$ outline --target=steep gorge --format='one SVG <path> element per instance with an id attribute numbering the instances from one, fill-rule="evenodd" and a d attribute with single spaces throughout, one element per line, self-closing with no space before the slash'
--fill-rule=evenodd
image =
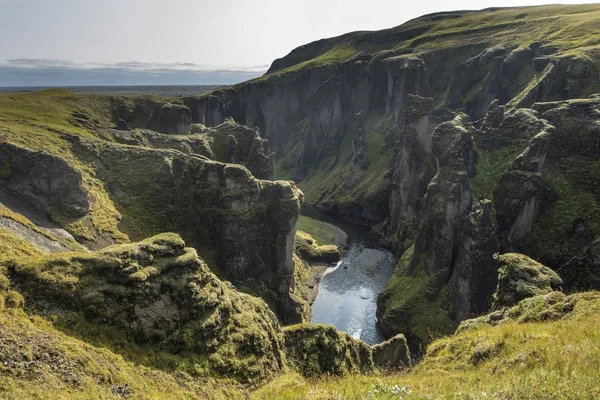
<path id="1" fill-rule="evenodd" d="M 386 291 L 380 296 L 378 316 L 385 334 L 406 333 L 416 344 L 429 342 L 430 334 L 449 333 L 459 321 L 487 311 L 497 282 L 495 252 L 521 251 L 568 275 L 566 264 L 600 234 L 597 223 L 597 180 L 594 175 L 581 182 L 581 171 L 598 168 L 594 156 L 587 153 L 595 147 L 598 101 L 587 97 L 600 92 L 598 81 L 600 60 L 595 35 L 586 29 L 598 22 L 598 6 L 548 7 L 490 10 L 429 15 L 385 31 L 351 34 L 306 45 L 275 62 L 267 74 L 259 79 L 182 101 L 191 111 L 192 121 L 212 126 L 229 117 L 242 124 L 257 127 L 276 152 L 276 176 L 294 179 L 305 194 L 306 200 L 329 214 L 373 227 L 401 259 Z M 577 29 L 584 29 L 588 46 L 582 46 Z M 567 280 L 567 288 L 585 285 L 580 275 L 581 282 Z M 576 23 L 578 28 L 562 30 L 562 24 Z M 573 209 L 567 210 L 567 198 L 574 200 Z M 562 146 L 568 136 L 569 146 Z"/>

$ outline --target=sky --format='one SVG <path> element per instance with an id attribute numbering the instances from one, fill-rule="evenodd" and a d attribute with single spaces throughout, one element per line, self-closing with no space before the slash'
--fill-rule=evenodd
<path id="1" fill-rule="evenodd" d="M 319 39 L 359 30 L 376 30 L 392 27 L 422 15 L 440 11 L 479 9 L 491 7 L 545 4 L 552 0 L 497 0 L 493 1 L 449 0 L 442 2 L 438 0 L 199 0 L 0 0 L 0 86 L 124 85 L 129 84 L 230 84 L 253 78 L 264 73 L 272 61 L 287 54 L 296 47 Z M 593 3 L 598 1 L 562 0 L 563 4 Z"/>

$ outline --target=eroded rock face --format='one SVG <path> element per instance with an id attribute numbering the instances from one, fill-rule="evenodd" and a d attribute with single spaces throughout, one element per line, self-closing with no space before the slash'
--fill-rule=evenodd
<path id="1" fill-rule="evenodd" d="M 88 195 L 84 188 L 81 173 L 63 159 L 45 152 L 31 150 L 8 143 L 0 143 L 0 189 L 6 192 L 11 196 L 29 203 L 37 209 L 55 220 L 63 218 L 69 220 L 76 219 L 85 215 L 89 212 L 90 207 Z"/>
<path id="2" fill-rule="evenodd" d="M 309 324 L 295 326 L 284 328 L 284 336 L 286 352 L 291 367 L 304 375 L 309 377 L 328 374 L 343 375 L 350 373 L 364 373 L 374 370 L 373 358 L 370 346 L 363 342 L 353 338 L 345 333 L 336 331 L 332 326 Z"/>
<path id="3" fill-rule="evenodd" d="M 194 126 L 192 134 L 181 136 L 170 135 L 146 129 L 138 129 L 126 131 L 118 130 L 109 130 L 108 134 L 116 141 L 123 144 L 148 147 L 159 149 L 174 149 L 190 155 L 195 154 L 209 158 L 216 161 L 239 164 L 247 167 L 256 178 L 273 180 L 274 171 L 274 154 L 270 152 L 268 140 L 261 138 L 258 131 L 238 124 L 229 119 L 217 127 L 209 128 L 199 125 Z"/>
<path id="4" fill-rule="evenodd" d="M 292 293 L 294 288 L 293 255 L 296 224 L 303 196 L 293 183 L 256 180 L 244 166 L 216 162 L 196 155 L 186 155 L 178 151 L 160 150 L 74 140 L 74 150 L 85 162 L 95 166 L 97 175 L 109 188 L 113 200 L 123 211 L 122 229 L 134 239 L 167 230 L 177 231 L 219 270 L 223 276 L 237 284 L 253 288 L 273 306 L 282 320 L 288 322 L 301 322 L 302 304 Z"/>
<path id="5" fill-rule="evenodd" d="M 509 253 L 498 256 L 498 260 L 500 265 L 497 290 L 494 294 L 494 308 L 498 308 L 508 306 L 512 306 L 526 298 L 546 294 L 558 290 L 562 285 L 562 279 L 554 271 L 547 267 L 522 254 L 512 253 Z"/>
<path id="6" fill-rule="evenodd" d="M 246 381 L 260 380 L 281 372 L 285 367 L 284 343 L 276 317 L 262 300 L 238 292 L 215 277 L 194 249 L 185 247 L 183 240 L 176 234 L 161 234 L 141 242 L 110 247 L 92 254 L 59 255 L 39 260 L 15 262 L 9 266 L 9 273 L 16 287 L 25 295 L 28 307 L 44 315 L 56 315 L 60 323 L 69 324 L 69 313 L 73 312 L 92 323 L 100 321 L 140 344 L 149 345 L 159 350 L 174 354 L 193 353 L 206 358 L 214 371 Z"/>
<path id="7" fill-rule="evenodd" d="M 178 104 L 166 104 L 161 106 L 159 110 L 153 115 L 151 117 L 148 123 L 148 128 L 167 134 L 172 134 L 181 135 L 190 133 L 191 117 L 191 110 L 186 106 Z"/>
<path id="8" fill-rule="evenodd" d="M 595 289 L 600 288 L 600 237 L 590 245 L 582 249 L 579 253 L 563 266 L 558 271 L 565 281 L 565 286 L 578 290 Z"/>
<path id="9" fill-rule="evenodd" d="M 406 339 L 403 334 L 398 334 L 389 340 L 371 347 L 373 357 L 373 361 L 376 367 L 389 370 L 394 370 L 406 368 L 410 368 L 412 364 L 409 350 Z"/>
<path id="10" fill-rule="evenodd" d="M 122 130 L 126 127 L 139 128 L 147 128 L 165 134 L 186 135 L 190 133 L 192 120 L 192 111 L 184 105 L 180 104 L 173 104 L 157 98 L 143 97 L 128 98 L 120 97 L 111 97 L 113 119 L 117 123 L 117 129 Z"/>

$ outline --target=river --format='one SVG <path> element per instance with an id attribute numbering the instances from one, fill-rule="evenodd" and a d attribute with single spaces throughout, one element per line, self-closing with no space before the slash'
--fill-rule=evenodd
<path id="1" fill-rule="evenodd" d="M 318 213 L 313 209 L 306 208 L 302 210 L 304 215 L 330 223 L 343 230 L 347 236 L 347 250 L 343 251 L 341 260 L 334 266 L 328 267 L 320 281 L 318 294 L 312 306 L 312 322 L 333 325 L 339 330 L 346 332 L 355 338 L 360 339 L 370 344 L 381 343 L 384 339 L 377 325 L 376 312 L 376 302 L 377 296 L 384 288 L 392 273 L 395 263 L 395 259 L 390 251 L 377 247 L 374 240 L 364 228 L 344 223 Z"/>

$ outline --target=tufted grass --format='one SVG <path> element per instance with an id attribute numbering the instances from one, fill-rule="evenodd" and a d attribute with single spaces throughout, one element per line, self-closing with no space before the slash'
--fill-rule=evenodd
<path id="1" fill-rule="evenodd" d="M 251 395 L 253 399 L 400 399 L 592 399 L 600 397 L 600 331 L 596 328 L 600 322 L 600 301 L 597 293 L 590 293 L 566 319 L 542 323 L 509 323 L 495 327 L 489 326 L 440 339 L 431 344 L 424 360 L 409 372 L 389 375 L 353 375 L 342 378 L 330 378 L 306 379 L 297 374 L 287 374 L 269 383 Z M 410 388 L 410 395 L 396 396 L 389 394 L 395 385 Z"/>

